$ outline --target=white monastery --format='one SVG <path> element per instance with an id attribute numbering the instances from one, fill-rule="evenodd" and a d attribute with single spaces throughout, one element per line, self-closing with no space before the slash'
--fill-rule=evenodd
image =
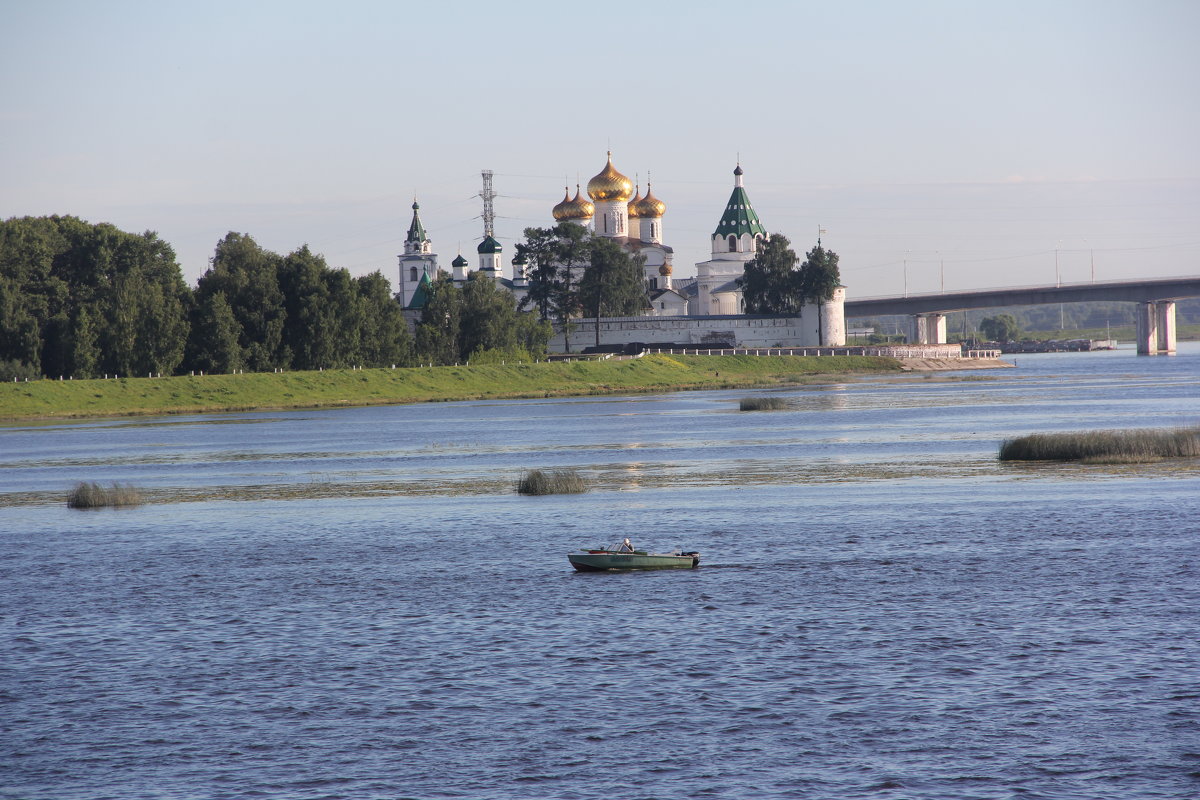
<path id="1" fill-rule="evenodd" d="M 845 344 L 844 287 L 828 302 L 806 304 L 797 317 L 747 317 L 738 280 L 768 234 L 747 196 L 740 163 L 734 171 L 734 188 L 711 238 L 711 258 L 696 265 L 696 278 L 673 282 L 673 249 L 663 242 L 663 223 L 667 205 L 655 196 L 649 180 L 644 197 L 631 180 L 614 168 L 610 151 L 605 168 L 588 182 L 586 199 L 577 185 L 574 198 L 567 187 L 562 200 L 550 210 L 554 222 L 581 225 L 597 236 L 613 239 L 633 254 L 643 256 L 648 304 L 642 316 L 599 319 L 601 341 L 607 344 L 733 344 L 752 347 L 839 345 Z M 426 304 L 426 288 L 438 273 L 437 257 L 421 221 L 416 201 L 400 261 L 398 301 L 413 314 Z M 489 219 L 485 212 L 485 236 L 477 248 L 479 271 L 490 276 L 521 299 L 529 288 L 524 262 L 514 258 L 511 277 L 505 275 L 501 245 L 492 234 Z M 594 342 L 596 319 L 578 319 L 573 340 Z M 451 278 L 458 284 L 466 281 L 469 263 L 460 253 L 451 263 Z M 561 332 L 551 342 L 551 349 L 566 348 Z"/>

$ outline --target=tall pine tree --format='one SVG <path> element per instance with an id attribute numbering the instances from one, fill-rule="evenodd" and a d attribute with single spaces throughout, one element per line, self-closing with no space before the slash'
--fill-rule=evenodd
<path id="1" fill-rule="evenodd" d="M 634 256 L 613 240 L 594 236 L 588 242 L 587 264 L 579 285 L 580 302 L 583 313 L 594 317 L 633 316 L 642 314 L 649 305 L 644 272 L 644 256 Z"/>

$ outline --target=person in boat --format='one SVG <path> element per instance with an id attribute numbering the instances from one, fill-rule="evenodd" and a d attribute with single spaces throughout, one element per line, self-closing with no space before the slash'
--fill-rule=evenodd
<path id="1" fill-rule="evenodd" d="M 617 552 L 634 552 L 634 548 L 631 542 L 630 538 L 626 537 L 621 544 L 617 547 Z"/>

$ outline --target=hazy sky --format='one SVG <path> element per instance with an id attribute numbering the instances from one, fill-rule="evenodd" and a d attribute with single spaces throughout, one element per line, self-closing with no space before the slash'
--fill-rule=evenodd
<path id="1" fill-rule="evenodd" d="M 357 275 L 380 269 L 393 283 L 414 195 L 443 267 L 461 249 L 473 263 L 481 231 L 480 170 L 495 171 L 497 234 L 509 259 L 524 227 L 548 224 L 565 182 L 584 184 L 601 169 L 610 147 L 618 170 L 647 179 L 668 208 L 662 225 L 680 277 L 707 257 L 740 154 L 748 192 L 768 231 L 785 233 L 802 255 L 824 226 L 852 298 L 902 292 L 945 290 L 1044 283 L 1064 281 L 1200 274 L 1200 3 L 1193 0 L 942 2 L 552 2 L 225 2 L 0 0 L 0 217 L 68 214 L 138 232 L 152 229 L 174 246 L 189 283 L 204 273 L 217 241 L 229 231 L 247 232 L 268 249 L 286 253 L 304 244 Z"/>

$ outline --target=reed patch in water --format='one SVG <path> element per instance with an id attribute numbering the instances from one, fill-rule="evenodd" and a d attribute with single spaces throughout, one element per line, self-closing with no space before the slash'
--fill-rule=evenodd
<path id="1" fill-rule="evenodd" d="M 583 479 L 576 470 L 570 469 L 544 471 L 540 470 L 532 470 L 526 473 L 518 483 L 517 488 L 518 493 L 528 495 L 568 494 L 587 492 L 587 488 Z"/>
<path id="2" fill-rule="evenodd" d="M 792 408 L 794 404 L 790 399 L 783 397 L 772 396 L 770 397 L 748 397 L 742 398 L 739 402 L 739 411 L 784 410 Z"/>
<path id="3" fill-rule="evenodd" d="M 109 507 L 126 507 L 139 506 L 144 502 L 140 491 L 131 486 L 115 483 L 107 488 L 95 482 L 81 482 L 73 490 L 68 497 L 67 503 L 68 507 L 78 509 L 95 509 Z"/>
<path id="4" fill-rule="evenodd" d="M 1000 445 L 999 461 L 1078 461 L 1090 464 L 1114 464 L 1149 463 L 1166 458 L 1183 458 L 1200 457 L 1200 428 L 1182 428 L 1178 429 L 1140 429 L 1044 434 L 1037 434 L 1006 440 Z"/>

